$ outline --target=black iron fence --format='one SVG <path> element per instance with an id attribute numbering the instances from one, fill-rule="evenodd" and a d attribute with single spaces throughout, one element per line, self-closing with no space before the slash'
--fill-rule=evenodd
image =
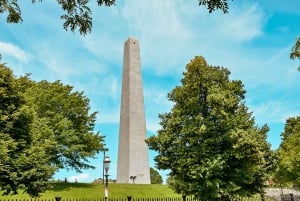
<path id="1" fill-rule="evenodd" d="M 1 199 L 1 197 L 0 196 L 0 201 L 105 201 L 105 198 L 68 198 L 56 197 L 52 199 L 50 198 L 41 198 L 23 199 Z M 109 198 L 108 201 L 182 201 L 184 200 L 180 197 L 162 197 L 154 198 L 148 197 L 150 198 L 140 197 L 133 197 L 129 196 L 125 198 Z M 190 197 L 186 197 L 186 201 L 194 201 L 194 199 Z"/>
<path id="2" fill-rule="evenodd" d="M 295 195 L 292 193 L 288 194 L 282 194 L 280 195 L 281 199 L 281 201 L 300 201 L 300 195 Z"/>
<path id="3" fill-rule="evenodd" d="M 121 198 L 112 197 L 108 198 L 108 201 L 198 201 L 198 200 L 191 196 L 175 197 L 134 197 L 129 196 Z M 0 201 L 107 201 L 104 197 L 102 198 L 69 198 L 57 197 L 50 199 L 52 198 L 45 198 L 19 199 L 2 199 L 0 196 Z M 265 198 L 258 197 L 252 198 L 240 198 L 240 201 L 268 201 L 272 200 L 285 201 L 300 201 L 300 196 L 297 197 L 293 195 L 293 197 L 289 194 L 285 195 L 284 194 L 282 198 L 266 198 L 269 196 L 265 196 Z"/>

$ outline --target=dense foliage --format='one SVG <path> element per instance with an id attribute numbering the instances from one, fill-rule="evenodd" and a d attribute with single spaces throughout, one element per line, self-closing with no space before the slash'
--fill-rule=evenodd
<path id="1" fill-rule="evenodd" d="M 260 127 L 256 126 L 254 120 L 243 101 L 245 94 L 242 82 L 237 80 L 229 80 L 230 71 L 222 67 L 209 66 L 203 57 L 195 57 L 187 66 L 180 86 L 176 86 L 168 95 L 169 100 L 175 103 L 170 112 L 160 115 L 162 129 L 158 130 L 158 135 L 149 137 L 147 141 L 149 148 L 159 152 L 155 159 L 158 169 L 169 169 L 173 189 L 177 192 L 186 195 L 193 195 L 202 200 L 228 200 L 233 197 L 239 195 L 243 196 L 261 192 L 266 177 L 273 167 L 273 155 L 269 145 L 266 140 L 266 134 L 269 130 L 267 125 Z"/>
<path id="2" fill-rule="evenodd" d="M 87 160 L 103 149 L 103 136 L 93 132 L 96 112 L 89 114 L 89 100 L 84 96 L 82 92 L 73 92 L 73 87 L 57 82 L 52 83 L 45 81 L 37 82 L 30 80 L 28 76 L 18 78 L 14 77 L 12 71 L 1 63 L 0 66 L 0 173 L 0 187 L 6 194 L 11 193 L 17 193 L 18 189 L 22 188 L 31 195 L 36 196 L 48 188 L 48 181 L 58 168 L 70 168 L 79 171 L 83 168 L 91 168 Z"/>
<path id="3" fill-rule="evenodd" d="M 92 10 L 89 4 L 94 0 L 73 0 L 65 1 L 57 0 L 57 2 L 65 13 L 61 17 L 64 21 L 63 26 L 66 30 L 70 28 L 73 33 L 77 28 L 81 34 L 85 35 L 91 32 L 92 28 Z M 19 4 L 17 0 L 0 0 L 0 13 L 8 13 L 7 17 L 6 19 L 8 23 L 18 23 L 22 22 L 22 18 L 21 11 Z M 227 0 L 198 0 L 200 5 L 208 6 L 207 7 L 210 13 L 211 12 L 217 9 L 221 9 L 224 13 L 228 12 L 228 5 Z M 115 5 L 115 0 L 96 0 L 98 6 L 103 6 L 101 5 L 110 6 Z M 32 0 L 32 3 L 41 2 L 43 0 Z"/>
<path id="4" fill-rule="evenodd" d="M 65 1 L 57 0 L 57 2 L 65 13 L 61 17 L 64 21 L 63 27 L 67 30 L 69 27 L 74 32 L 77 28 L 80 33 L 84 35 L 91 32 L 92 26 L 92 16 L 91 18 L 92 10 L 88 4 L 92 1 L 90 0 L 71 0 Z M 6 19 L 8 23 L 18 23 L 22 22 L 22 18 L 21 11 L 19 4 L 17 0 L 0 0 L 0 14 L 7 12 L 8 14 Z M 99 7 L 103 5 L 107 6 L 111 6 L 115 4 L 115 0 L 96 0 Z M 32 3 L 41 2 L 43 0 L 32 0 Z"/>
<path id="5" fill-rule="evenodd" d="M 45 184 L 49 178 L 53 174 L 55 169 L 50 165 L 48 157 L 43 150 L 44 145 L 35 140 L 33 136 L 30 135 L 31 129 L 31 125 L 34 120 L 33 113 L 34 111 L 26 105 L 23 86 L 14 77 L 11 70 L 0 64 L 0 103 L 1 101 L 0 110 L 0 187 L 5 193 L 16 192 L 21 185 L 26 185 L 28 193 L 35 195 L 35 188 L 38 186 L 41 190 L 45 188 Z"/>
<path id="6" fill-rule="evenodd" d="M 300 185 L 300 117 L 292 117 L 288 119 L 287 118 L 285 126 L 284 131 L 281 136 L 282 136 L 282 141 L 280 145 L 278 150 L 279 158 L 279 170 L 277 173 L 277 177 L 280 182 L 289 182 L 299 187 Z"/>
<path id="7" fill-rule="evenodd" d="M 151 184 L 162 184 L 163 182 L 162 176 L 161 176 L 157 170 L 151 167 L 150 168 L 150 176 Z"/>

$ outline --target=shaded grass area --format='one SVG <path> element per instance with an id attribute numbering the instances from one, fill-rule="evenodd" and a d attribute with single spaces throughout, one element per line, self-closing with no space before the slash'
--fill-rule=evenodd
<path id="1" fill-rule="evenodd" d="M 45 200 L 49 201 L 51 200 L 55 201 L 55 197 L 62 197 L 63 200 L 78 199 L 99 199 L 104 197 L 104 185 L 100 183 L 95 184 L 93 183 L 54 183 L 51 189 L 42 194 L 39 200 Z M 172 198 L 179 197 L 181 198 L 181 195 L 174 193 L 167 185 L 145 184 L 123 184 L 109 183 L 108 190 L 109 188 L 109 198 L 127 198 L 127 196 L 132 196 L 132 198 L 164 198 L 168 197 Z M 29 200 L 30 196 L 25 193 L 19 192 L 19 195 L 0 196 L 0 200 Z M 245 201 L 259 201 L 261 200 L 259 196 L 254 196 L 250 198 L 245 198 L 241 200 Z M 273 199 L 266 198 L 266 201 L 270 201 Z"/>

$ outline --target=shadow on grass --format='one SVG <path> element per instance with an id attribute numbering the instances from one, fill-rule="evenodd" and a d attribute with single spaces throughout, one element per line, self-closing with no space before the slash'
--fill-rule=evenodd
<path id="1" fill-rule="evenodd" d="M 51 186 L 50 191 L 66 191 L 72 188 L 92 188 L 93 184 L 89 183 L 52 183 Z"/>

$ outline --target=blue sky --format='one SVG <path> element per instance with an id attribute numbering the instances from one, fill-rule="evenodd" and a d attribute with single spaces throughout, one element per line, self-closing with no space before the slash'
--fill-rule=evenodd
<path id="1" fill-rule="evenodd" d="M 61 81 L 74 86 L 75 90 L 82 91 L 90 99 L 91 111 L 98 111 L 96 130 L 106 136 L 106 143 L 110 151 L 108 153 L 112 162 L 110 171 L 111 177 L 116 179 L 119 120 L 123 54 L 123 44 L 131 35 L 139 40 L 140 45 L 146 116 L 147 131 L 148 135 L 154 135 L 159 128 L 159 121 L 158 114 L 168 112 L 172 105 L 167 99 L 167 93 L 180 83 L 185 66 L 195 56 L 200 55 L 204 56 L 209 64 L 227 67 L 231 72 L 231 79 L 239 79 L 244 83 L 246 92 L 246 104 L 252 112 L 258 125 L 268 124 L 271 130 L 268 134 L 268 139 L 274 149 L 280 144 L 280 136 L 286 119 L 300 114 L 299 104 L 300 100 L 300 73 L 296 71 L 300 60 L 289 60 L 289 54 L 296 38 L 300 36 L 299 20 L 300 16 L 300 0 L 294 0 L 247 0 L 230 2 L 230 13 L 225 15 L 220 10 L 210 14 L 205 8 L 199 7 L 197 0 L 149 0 L 145 1 L 135 0 L 116 0 L 116 6 L 110 8 L 102 7 L 97 7 L 95 3 L 90 4 L 93 10 L 93 32 L 85 37 L 76 32 L 66 31 L 62 28 L 63 21 L 59 18 L 63 13 L 55 1 L 44 1 L 40 3 L 32 4 L 28 1 L 22 1 L 21 7 L 24 20 L 22 24 L 6 24 L 6 15 L 0 15 L 0 51 L 3 57 L 1 62 L 12 68 L 16 76 L 31 72 L 31 78 L 35 80 Z M 68 178 L 72 182 L 75 178 L 80 182 L 90 182 L 97 178 L 102 176 L 102 164 L 103 156 L 101 152 L 91 163 L 97 167 L 93 170 L 83 170 L 81 174 L 71 171 L 62 170 L 54 176 L 58 179 Z M 153 157 L 155 153 L 150 151 L 150 166 L 154 167 Z M 166 171 L 160 173 L 166 176 Z"/>

